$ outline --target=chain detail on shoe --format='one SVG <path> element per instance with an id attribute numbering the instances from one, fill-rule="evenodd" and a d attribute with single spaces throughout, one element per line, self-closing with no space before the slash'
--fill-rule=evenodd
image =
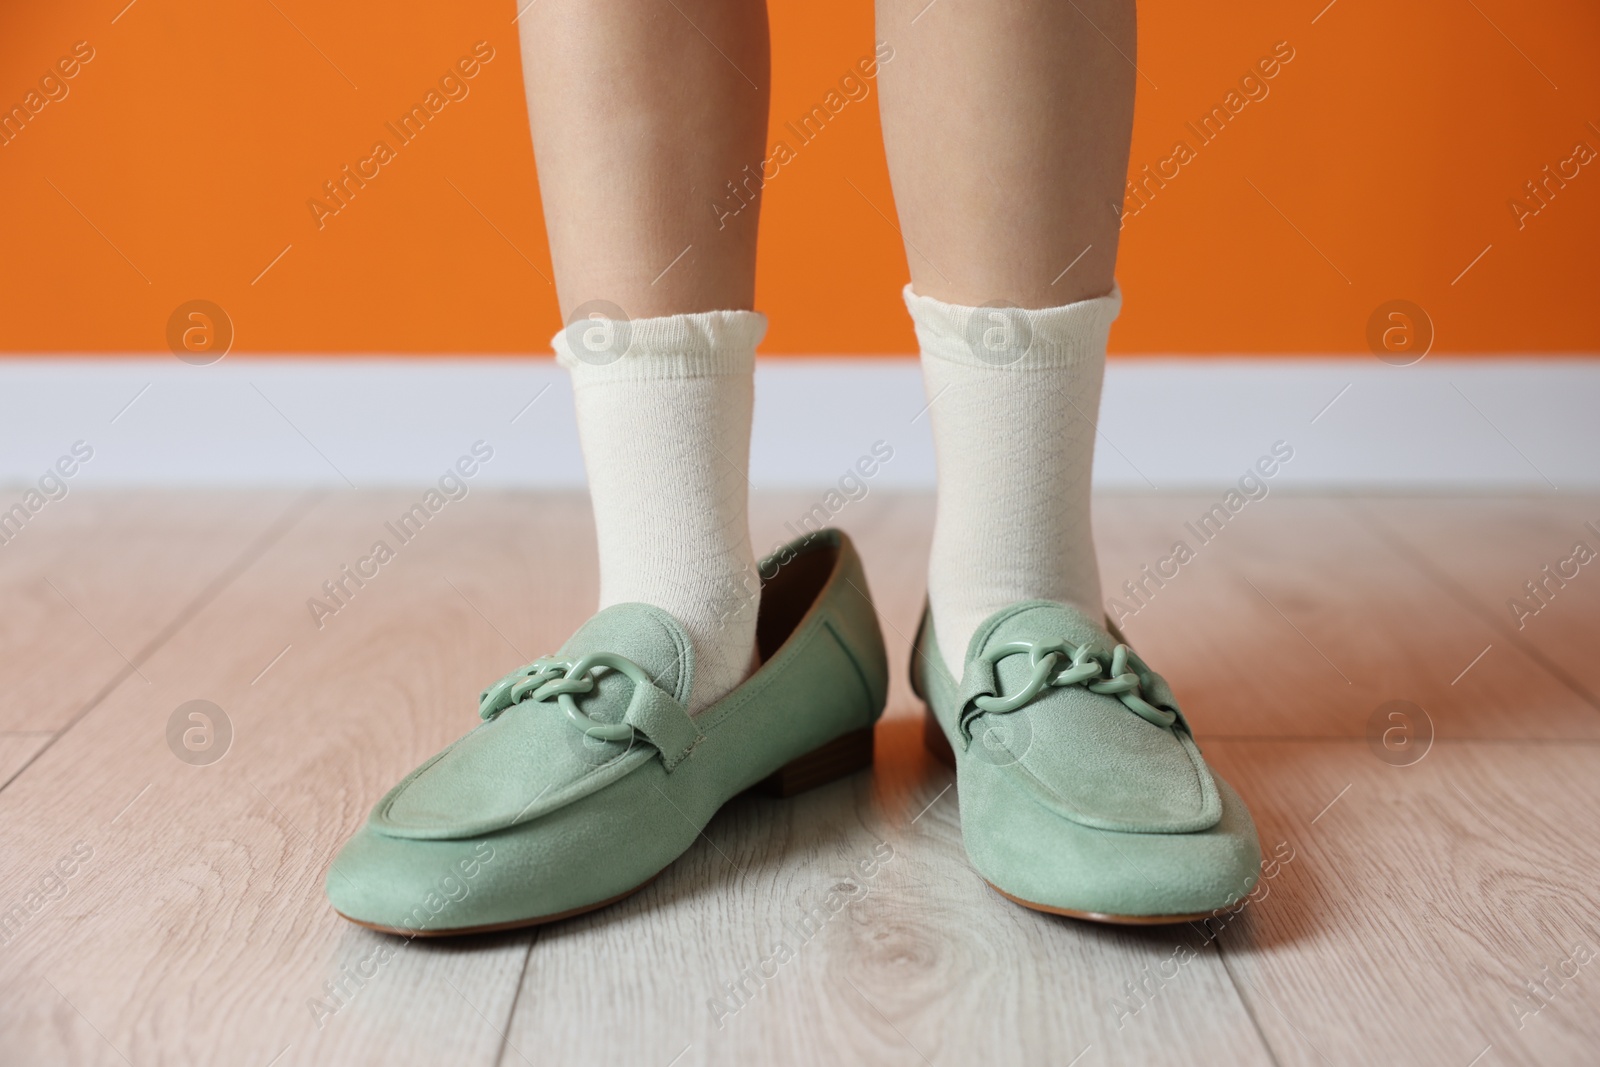
<path id="1" fill-rule="evenodd" d="M 575 659 L 545 657 L 508 674 L 482 693 L 479 712 L 481 718 L 488 720 L 510 707 L 526 700 L 544 703 L 555 699 L 573 725 L 593 739 L 612 741 L 630 741 L 635 733 L 635 727 L 626 722 L 612 723 L 597 722 L 581 710 L 575 698 L 594 690 L 597 670 L 608 668 L 621 672 L 638 685 L 654 685 L 653 681 L 644 669 L 626 657 L 610 652 L 591 652 Z"/>
<path id="2" fill-rule="evenodd" d="M 1091 645 L 1074 645 L 1064 640 L 1044 642 L 1024 640 L 1006 642 L 984 652 L 983 659 L 991 665 L 1011 655 L 1028 655 L 1032 673 L 1026 685 L 1016 693 L 1007 697 L 979 695 L 972 702 L 980 711 L 997 714 L 1012 713 L 1035 699 L 1048 687 L 1080 685 L 1094 693 L 1115 696 L 1130 710 L 1156 726 L 1169 727 L 1178 719 L 1175 712 L 1151 704 L 1143 698 L 1138 674 L 1129 664 L 1149 674 L 1149 669 L 1127 644 L 1117 644 L 1111 654 L 1109 676 L 1101 679 L 1105 668 Z"/>

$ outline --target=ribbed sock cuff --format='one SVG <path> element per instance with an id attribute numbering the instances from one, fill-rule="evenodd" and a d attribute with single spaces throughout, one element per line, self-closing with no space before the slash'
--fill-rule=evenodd
<path id="1" fill-rule="evenodd" d="M 1074 367 L 1104 355 L 1110 328 L 1121 308 L 1121 290 L 1114 284 L 1110 294 L 1053 308 L 969 307 L 915 294 L 908 283 L 903 292 L 923 356 L 978 369 L 1031 371 Z"/>
<path id="2" fill-rule="evenodd" d="M 766 332 L 767 318 L 755 311 L 711 311 L 629 320 L 594 319 L 576 322 L 556 334 L 552 341 L 558 362 L 584 382 L 667 380 L 752 374 L 755 349 Z"/>

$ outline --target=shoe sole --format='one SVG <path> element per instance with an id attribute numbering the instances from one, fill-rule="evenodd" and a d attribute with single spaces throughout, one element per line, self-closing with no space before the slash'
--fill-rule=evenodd
<path id="1" fill-rule="evenodd" d="M 1195 922 L 1226 915 L 1241 909 L 1242 904 L 1202 912 L 1158 915 L 1136 915 L 1098 912 L 1064 908 L 1031 901 L 1015 896 L 985 879 L 985 883 L 996 892 L 1014 903 L 1034 911 L 1102 924 L 1136 926 L 1148 926 Z M 937 719 L 930 708 L 925 710 L 923 737 L 925 748 L 938 760 L 954 770 L 956 766 L 954 750 Z"/>
<path id="2" fill-rule="evenodd" d="M 1013 895 L 985 880 L 990 888 L 1012 902 L 1034 911 L 1108 925 L 1141 926 L 1152 926 L 1182 923 L 1191 923 L 1224 916 L 1241 909 L 1244 904 L 1208 911 L 1184 914 L 1156 915 L 1131 915 L 1085 911 L 1052 906 L 1026 900 Z"/>
<path id="3" fill-rule="evenodd" d="M 779 798 L 789 798 L 830 783 L 872 766 L 874 757 L 874 727 L 867 727 L 841 736 L 788 763 L 746 791 Z M 663 873 L 665 868 L 638 885 L 606 900 L 549 915 L 478 926 L 432 930 L 399 928 L 367 922 L 336 911 L 342 918 L 370 930 L 409 938 L 420 937 L 438 938 L 491 933 L 527 928 L 560 921 L 599 910 L 621 901 L 642 890 Z"/>
<path id="4" fill-rule="evenodd" d="M 601 909 L 625 899 L 642 890 L 659 876 L 659 872 L 643 883 L 618 895 L 603 901 L 547 916 L 470 927 L 441 929 L 436 930 L 399 928 L 366 922 L 336 911 L 343 918 L 359 926 L 378 932 L 396 935 L 408 938 L 438 938 L 490 933 L 527 928 L 559 921 Z"/>

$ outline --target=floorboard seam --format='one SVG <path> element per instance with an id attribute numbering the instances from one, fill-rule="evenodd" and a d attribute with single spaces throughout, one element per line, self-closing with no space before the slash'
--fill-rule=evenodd
<path id="1" fill-rule="evenodd" d="M 509 1037 L 520 996 L 531 960 L 532 952 L 542 930 L 536 927 L 532 933 L 522 964 L 502 1031 L 502 1040 L 493 1067 L 502 1067 L 506 1050 L 510 1043 Z"/>
<path id="2" fill-rule="evenodd" d="M 1219 959 L 1235 993 L 1251 1022 L 1265 1051 L 1274 1067 L 1281 1067 L 1281 1061 L 1261 1025 L 1254 1006 L 1244 994 L 1235 975 L 1220 936 L 1216 941 Z"/>
<path id="3" fill-rule="evenodd" d="M 298 523 L 325 494 L 323 490 L 314 490 L 302 494 L 230 563 L 141 648 L 64 724 L 20 767 L 0 785 L 1 793 L 99 705 L 202 610 L 213 601 L 241 574 Z"/>
<path id="4" fill-rule="evenodd" d="M 1584 684 L 1546 656 L 1537 646 L 1526 642 L 1505 624 L 1498 614 L 1487 609 L 1477 598 L 1448 575 L 1437 568 L 1421 553 L 1387 528 L 1382 521 L 1370 514 L 1363 505 L 1345 500 L 1344 504 L 1357 519 L 1395 552 L 1415 567 L 1475 616 L 1582 699 L 1595 713 L 1600 714 L 1600 698 L 1590 692 Z"/>

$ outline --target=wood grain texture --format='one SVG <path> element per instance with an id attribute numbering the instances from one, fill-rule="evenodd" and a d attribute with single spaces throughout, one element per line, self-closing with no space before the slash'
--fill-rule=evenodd
<path id="1" fill-rule="evenodd" d="M 1514 646 L 1540 659 L 1577 685 L 1600 714 L 1600 655 L 1595 654 L 1594 623 L 1600 616 L 1600 504 L 1598 496 L 1541 494 L 1491 502 L 1478 498 L 1371 498 L 1354 501 L 1356 512 L 1420 570 L 1434 577 L 1506 639 L 1501 647 Z M 1593 555 L 1586 563 L 1575 548 L 1581 541 Z M 1528 582 L 1537 583 L 1538 598 L 1529 595 Z M 1509 603 L 1519 600 L 1527 612 L 1515 611 Z M 1570 577 L 1563 578 L 1557 568 L 1565 569 Z"/>
<path id="2" fill-rule="evenodd" d="M 0 789 L 9 782 L 54 736 L 53 731 L 0 732 Z"/>
<path id="3" fill-rule="evenodd" d="M 198 600 L 214 592 L 215 583 L 228 580 L 233 567 L 250 556 L 307 494 L 300 492 L 153 491 L 92 492 L 79 489 L 45 507 L 0 550 L 0 680 L 0 730 L 54 730 L 64 726 L 124 677 L 137 674 L 137 665 Z"/>
<path id="4" fill-rule="evenodd" d="M 1473 662 L 1500 634 L 1358 519 L 1346 501 L 1276 493 L 1246 506 L 1208 543 L 1202 544 L 1186 526 L 1218 499 L 1172 495 L 1116 496 L 1101 499 L 1096 527 L 1108 597 L 1185 539 L 1195 555 L 1124 624 L 1126 633 L 1156 669 L 1168 678 L 1201 737 L 1363 737 L 1375 710 L 1391 700 L 1413 701 L 1427 711 L 1440 738 L 1600 739 L 1600 719 L 1587 701 L 1520 649 L 1503 642 L 1474 666 Z M 1486 514 L 1497 506 L 1487 499 L 1480 505 Z"/>
<path id="5" fill-rule="evenodd" d="M 593 593 L 593 566 L 574 568 L 566 542 L 582 525 L 581 502 L 473 495 L 436 518 L 319 630 L 305 604 L 324 581 L 368 549 L 412 499 L 399 493 L 326 498 L 142 666 L 149 683 L 128 679 L 1 793 L 0 900 L 19 899 L 79 840 L 94 854 L 6 949 L 0 972 L 10 1049 L 25 1063 L 92 1062 L 109 1048 L 135 1062 L 294 1063 L 494 1062 L 529 941 L 525 934 L 442 945 L 394 942 L 343 922 L 327 907 L 320 885 L 332 852 L 389 784 L 472 723 L 477 689 L 581 622 Z M 180 763 L 166 743 L 168 719 L 179 705 L 196 697 L 216 702 L 233 722 L 233 747 L 209 767 Z M 323 988 L 385 944 L 405 945 L 338 1012 L 318 1012 L 309 1001 L 335 1005 Z"/>
<path id="6" fill-rule="evenodd" d="M 472 725 L 478 688 L 557 644 L 591 612 L 597 588 L 588 506 L 583 496 L 474 493 L 446 509 L 319 627 L 305 602 L 372 545 L 418 493 L 331 494 L 315 502 L 149 649 L 148 656 L 0 791 L 0 909 L 23 904 L 23 922 L 0 933 L 0 1063 L 480 1064 L 817 1062 L 1098 1064 L 1406 1062 L 1463 1067 L 1489 1045 L 1480 1063 L 1593 1063 L 1600 1048 L 1600 971 L 1588 963 L 1533 1015 L 1515 1014 L 1521 983 L 1560 967 L 1578 941 L 1600 953 L 1595 884 L 1600 747 L 1585 730 L 1590 707 L 1536 657 L 1497 647 L 1451 688 L 1458 646 L 1498 634 L 1444 579 L 1473 568 L 1440 547 L 1437 574 L 1420 566 L 1344 503 L 1275 496 L 1249 507 L 1129 628 L 1193 709 L 1208 756 L 1253 807 L 1267 851 L 1282 850 L 1266 896 L 1220 930 L 1103 928 L 1026 911 L 993 894 L 965 862 L 952 775 L 920 749 L 920 707 L 904 682 L 909 641 L 922 607 L 931 501 L 875 491 L 837 515 L 864 552 L 894 671 L 875 769 L 786 801 L 746 795 L 729 804 L 690 851 L 641 893 L 607 910 L 532 931 L 445 942 L 401 942 L 343 923 L 327 907 L 320 884 L 331 854 L 393 781 Z M 241 506 L 199 496 L 134 506 L 119 536 L 79 543 L 129 588 L 106 588 L 104 603 L 134 604 L 149 587 L 207 589 L 213 556 L 157 553 L 138 523 L 235 530 L 245 546 L 282 518 L 284 497 L 260 503 L 254 531 L 212 512 Z M 1107 578 L 1145 560 L 1197 506 L 1194 499 L 1107 496 L 1096 505 Z M 1425 704 L 1440 737 L 1419 764 L 1394 768 L 1364 740 L 1366 704 L 1391 693 Z M 168 721 L 181 703 L 213 700 L 232 722 L 232 747 L 212 765 L 187 765 L 167 745 Z M 806 494 L 759 497 L 752 522 L 761 548 L 816 501 Z M 1600 636 L 1595 612 L 1541 616 L 1573 655 Z M 1354 696 L 1326 663 L 1243 579 L 1248 578 L 1358 682 Z M 34 756 L 32 735 L 0 734 L 0 764 Z M 79 622 L 40 616 L 42 650 Z M 25 679 L 39 690 L 63 661 L 42 655 Z M 1466 505 L 1436 522 L 1476 522 Z M 4 568 L 0 580 L 28 583 L 28 571 Z"/>
<path id="7" fill-rule="evenodd" d="M 1222 934 L 1223 949 L 1281 1064 L 1393 1063 L 1468 1064 L 1489 1047 L 1479 1064 L 1593 1064 L 1600 1050 L 1600 821 L 1600 746 L 1593 743 L 1443 742 L 1412 766 L 1390 767 L 1360 743 L 1214 742 L 1206 747 L 1215 767 L 1249 799 L 1266 845 L 1286 840 L 1296 856 L 1269 884 L 1271 892 Z M 1580 945 L 1589 962 L 1568 965 L 1576 977 L 1553 985 L 1549 980 Z M 1523 983 L 1545 983 L 1552 993 L 1541 1011 Z"/>

